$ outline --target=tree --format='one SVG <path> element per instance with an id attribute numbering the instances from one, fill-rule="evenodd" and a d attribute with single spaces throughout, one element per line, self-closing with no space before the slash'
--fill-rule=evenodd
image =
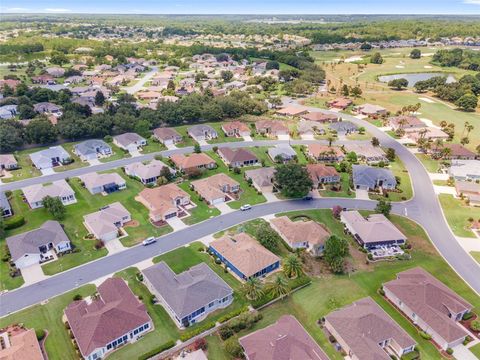
<path id="1" fill-rule="evenodd" d="M 343 210 L 341 206 L 337 205 L 335 205 L 332 209 L 332 214 L 335 219 L 340 219 L 340 215 Z"/>
<path id="2" fill-rule="evenodd" d="M 268 100 L 272 107 L 272 108 L 276 109 L 277 107 L 282 105 L 283 102 L 279 96 L 273 96 L 268 99 L 270 100 Z"/>
<path id="3" fill-rule="evenodd" d="M 395 149 L 389 147 L 389 148 L 386 149 L 386 158 L 391 162 L 393 162 L 395 160 L 396 154 Z"/>
<path id="4" fill-rule="evenodd" d="M 410 58 L 413 59 L 420 59 L 421 57 L 421 53 L 420 49 L 415 49 L 417 48 L 413 49 L 410 53 Z"/>
<path id="5" fill-rule="evenodd" d="M 344 259 L 349 253 L 348 241 L 346 239 L 339 237 L 335 235 L 331 235 L 325 243 L 324 256 L 325 260 L 331 269 L 335 273 L 342 273 L 344 269 Z"/>
<path id="6" fill-rule="evenodd" d="M 23 135 L 23 127 L 18 121 L 14 120 L 4 120 L 0 122 L 0 153 L 6 153 L 11 152 L 22 146 L 24 142 Z"/>
<path id="7" fill-rule="evenodd" d="M 290 289 L 288 283 L 288 282 L 285 277 L 279 274 L 278 274 L 268 283 L 267 288 L 269 293 L 273 295 L 274 298 L 287 296 L 286 295 L 289 293 Z"/>
<path id="8" fill-rule="evenodd" d="M 37 114 L 34 109 L 32 105 L 28 104 L 20 104 L 17 109 L 18 111 L 18 113 L 21 119 L 30 119 L 34 118 Z"/>
<path id="9" fill-rule="evenodd" d="M 370 63 L 375 64 L 382 64 L 384 61 L 380 53 L 378 52 L 377 52 L 373 54 L 370 59 Z"/>
<path id="10" fill-rule="evenodd" d="M 166 181 L 170 181 L 172 180 L 174 176 L 171 171 L 170 171 L 168 167 L 164 166 L 160 171 L 160 176 L 168 180 Z"/>
<path id="11" fill-rule="evenodd" d="M 248 299 L 254 301 L 264 296 L 263 284 L 261 282 L 258 277 L 250 277 L 243 285 L 243 292 Z"/>
<path id="12" fill-rule="evenodd" d="M 58 52 L 56 52 L 51 56 L 50 61 L 51 63 L 56 65 L 60 65 L 60 66 L 69 62 L 69 61 L 65 54 Z"/>
<path id="13" fill-rule="evenodd" d="M 95 105 L 99 106 L 103 106 L 105 101 L 105 97 L 102 91 L 97 91 L 95 97 Z"/>
<path id="14" fill-rule="evenodd" d="M 374 147 L 378 147 L 380 144 L 379 139 L 376 137 L 372 137 L 371 142 L 371 143 Z"/>
<path id="15" fill-rule="evenodd" d="M 29 122 L 25 129 L 25 133 L 27 142 L 34 144 L 49 144 L 55 142 L 57 139 L 58 132 L 54 125 L 46 118 L 39 118 L 41 119 L 36 119 Z"/>
<path id="16" fill-rule="evenodd" d="M 372 45 L 371 45 L 368 43 L 363 43 L 360 47 L 360 49 L 364 51 L 368 51 L 372 49 Z"/>
<path id="17" fill-rule="evenodd" d="M 398 78 L 400 79 L 395 79 L 388 82 L 388 86 L 394 89 L 398 90 L 402 90 L 407 87 L 408 87 L 408 80 L 404 78 Z"/>
<path id="18" fill-rule="evenodd" d="M 59 197 L 53 197 L 47 196 L 43 199 L 42 203 L 45 209 L 52 214 L 53 217 L 57 220 L 63 220 L 65 216 L 66 210 L 66 209 Z"/>
<path id="19" fill-rule="evenodd" d="M 225 340 L 223 344 L 225 351 L 229 354 L 234 358 L 241 358 L 243 353 L 242 347 L 240 345 L 237 338 L 233 336 Z"/>
<path id="20" fill-rule="evenodd" d="M 290 163 L 278 166 L 274 176 L 274 180 L 283 195 L 290 198 L 298 198 L 306 196 L 312 188 L 313 183 L 305 167 L 295 163 Z"/>
<path id="21" fill-rule="evenodd" d="M 350 94 L 355 98 L 357 98 L 361 96 L 363 92 L 358 84 L 350 89 Z"/>
<path id="22" fill-rule="evenodd" d="M 221 71 L 221 76 L 224 81 L 224 82 L 228 82 L 232 79 L 234 74 L 231 71 L 227 70 L 223 70 L 225 71 Z"/>
<path id="23" fill-rule="evenodd" d="M 299 276 L 303 273 L 302 263 L 298 256 L 294 254 L 290 254 L 284 259 L 283 264 L 283 270 L 285 275 L 290 278 L 295 278 Z"/>
<path id="24" fill-rule="evenodd" d="M 389 217 L 392 206 L 390 202 L 383 200 L 385 199 L 380 199 L 377 204 L 375 208 L 375 212 L 378 213 L 380 213 L 387 217 Z"/>
<path id="25" fill-rule="evenodd" d="M 352 163 L 356 163 L 358 162 L 358 158 L 356 153 L 352 151 L 353 152 L 349 152 L 346 157 L 348 162 Z"/>
<path id="26" fill-rule="evenodd" d="M 276 61 L 268 61 L 266 64 L 266 70 L 272 70 L 274 69 L 279 70 L 280 66 L 280 64 Z"/>
<path id="27" fill-rule="evenodd" d="M 194 152 L 197 153 L 201 153 L 201 148 L 199 144 L 197 142 L 194 146 Z"/>
<path id="28" fill-rule="evenodd" d="M 256 237 L 260 244 L 269 250 L 273 252 L 277 251 L 278 249 L 279 244 L 280 240 L 279 235 L 272 229 L 268 226 L 262 226 L 257 229 L 256 233 Z"/>
<path id="29" fill-rule="evenodd" d="M 342 87 L 342 95 L 346 97 L 348 97 L 350 94 L 349 88 L 347 84 L 344 84 Z"/>
<path id="30" fill-rule="evenodd" d="M 134 132 L 144 137 L 148 137 L 150 134 L 150 123 L 146 120 L 142 119 L 137 122 L 134 127 Z"/>
<path id="31" fill-rule="evenodd" d="M 478 103 L 478 99 L 475 95 L 471 94 L 466 94 L 462 96 L 454 103 L 459 107 L 459 108 L 465 111 L 474 111 L 476 108 Z"/>

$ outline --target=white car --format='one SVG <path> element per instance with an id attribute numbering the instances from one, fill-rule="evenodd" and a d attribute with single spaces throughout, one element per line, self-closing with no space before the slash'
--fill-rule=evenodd
<path id="1" fill-rule="evenodd" d="M 156 242 L 156 239 L 154 237 L 150 237 L 146 239 L 142 242 L 143 247 L 144 246 L 146 246 L 152 244 Z"/>
<path id="2" fill-rule="evenodd" d="M 245 204 L 241 206 L 240 209 L 242 211 L 250 210 L 252 208 L 250 204 Z"/>

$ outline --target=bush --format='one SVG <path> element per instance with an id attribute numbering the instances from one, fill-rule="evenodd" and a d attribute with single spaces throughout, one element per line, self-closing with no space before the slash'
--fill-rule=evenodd
<path id="1" fill-rule="evenodd" d="M 430 340 L 431 339 L 431 335 L 425 332 L 421 331 L 419 333 L 422 338 L 426 340 Z"/>
<path id="2" fill-rule="evenodd" d="M 472 312 L 468 312 L 464 314 L 462 318 L 462 320 L 466 321 L 471 319 L 473 317 L 473 313 Z"/>
<path id="3" fill-rule="evenodd" d="M 385 290 L 384 292 L 383 288 L 380 288 L 378 291 L 380 295 L 385 296 Z"/>
<path id="4" fill-rule="evenodd" d="M 219 329 L 219 334 L 222 340 L 225 340 L 229 338 L 234 335 L 234 330 L 233 332 L 232 328 L 227 325 L 225 325 Z"/>
<path id="5" fill-rule="evenodd" d="M 5 220 L 4 225 L 5 230 L 10 230 L 15 229 L 24 225 L 25 224 L 25 220 L 24 216 L 19 216 L 21 215 L 17 216 L 14 216 L 7 220 Z"/>
<path id="6" fill-rule="evenodd" d="M 235 358 L 239 358 L 242 357 L 243 353 L 242 349 L 236 337 L 231 337 L 224 342 L 224 347 L 225 351 Z"/>
<path id="7" fill-rule="evenodd" d="M 172 340 L 167 342 L 162 345 L 151 350 L 150 351 L 143 354 L 138 357 L 138 360 L 146 360 L 162 352 L 175 346 L 175 342 Z"/>
<path id="8" fill-rule="evenodd" d="M 155 299 L 156 301 L 155 295 L 151 294 L 149 298 L 149 300 L 152 305 L 155 304 Z"/>
<path id="9" fill-rule="evenodd" d="M 245 306 L 245 307 L 232 311 L 224 315 L 218 319 L 218 322 L 223 323 L 231 319 L 248 310 L 248 307 Z"/>
<path id="10" fill-rule="evenodd" d="M 82 295 L 78 294 L 76 294 L 75 296 L 74 294 L 73 300 L 75 301 L 79 301 L 83 299 Z"/>
<path id="11" fill-rule="evenodd" d="M 180 340 L 183 342 L 188 340 L 214 327 L 215 326 L 215 322 L 210 322 L 189 331 L 186 331 L 180 335 Z"/>
<path id="12" fill-rule="evenodd" d="M 136 275 L 137 280 L 141 282 L 142 280 L 143 282 L 143 278 L 144 278 L 142 273 L 140 272 L 139 271 Z"/>
<path id="13" fill-rule="evenodd" d="M 98 250 L 104 247 L 104 245 L 103 241 L 97 239 L 95 242 L 95 245 L 94 246 L 96 250 Z"/>
<path id="14" fill-rule="evenodd" d="M 473 321 L 472 321 L 470 325 L 471 329 L 478 332 L 479 330 L 480 332 L 480 322 L 479 320 L 475 320 Z"/>
<path id="15" fill-rule="evenodd" d="M 450 355 L 452 355 L 454 351 L 453 350 L 452 348 L 447 348 L 446 353 Z"/>
<path id="16" fill-rule="evenodd" d="M 46 330 L 40 329 L 36 329 L 35 332 L 36 336 L 38 341 L 40 341 L 44 339 L 46 334 L 45 331 Z"/>

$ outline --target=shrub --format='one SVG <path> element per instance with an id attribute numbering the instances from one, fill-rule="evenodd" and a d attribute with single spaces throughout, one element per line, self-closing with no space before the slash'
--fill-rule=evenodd
<path id="1" fill-rule="evenodd" d="M 149 298 L 149 300 L 151 304 L 155 304 L 155 299 L 156 301 L 155 295 L 151 294 Z"/>
<path id="2" fill-rule="evenodd" d="M 25 220 L 24 216 L 19 216 L 21 215 L 17 216 L 14 216 L 7 220 L 5 220 L 4 225 L 5 230 L 10 230 L 15 229 L 24 225 L 25 224 Z"/>
<path id="3" fill-rule="evenodd" d="M 229 338 L 234 335 L 234 330 L 233 332 L 232 328 L 227 325 L 225 325 L 219 329 L 219 334 L 222 340 L 225 340 Z"/>
<path id="4" fill-rule="evenodd" d="M 151 350 L 150 351 L 143 354 L 138 357 L 138 360 L 146 360 L 162 352 L 175 346 L 175 342 L 172 340 L 171 340 Z"/>
<path id="5" fill-rule="evenodd" d="M 241 171 L 239 167 L 234 167 L 233 170 L 234 174 L 240 174 L 241 172 Z"/>
<path id="6" fill-rule="evenodd" d="M 79 301 L 83 299 L 82 295 L 78 294 L 76 294 L 75 296 L 74 294 L 73 300 L 75 301 Z"/>
<path id="7" fill-rule="evenodd" d="M 472 321 L 470 325 L 471 329 L 478 332 L 479 330 L 480 332 L 480 320 L 476 320 Z"/>
<path id="8" fill-rule="evenodd" d="M 454 351 L 453 350 L 452 348 L 447 348 L 446 353 L 450 355 L 452 355 Z"/>
<path id="9" fill-rule="evenodd" d="M 46 334 L 45 331 L 46 330 L 40 329 L 36 329 L 35 332 L 36 336 L 38 341 L 40 341 L 44 339 Z"/>
<path id="10" fill-rule="evenodd" d="M 224 315 L 218 319 L 218 322 L 223 323 L 231 319 L 248 310 L 248 307 L 245 306 L 245 307 L 232 311 Z"/>
<path id="11" fill-rule="evenodd" d="M 225 351 L 235 358 L 239 358 L 242 357 L 243 353 L 242 349 L 236 337 L 231 337 L 224 342 L 224 347 Z"/>
<path id="12" fill-rule="evenodd" d="M 104 247 L 104 245 L 103 241 L 97 239 L 95 242 L 95 245 L 94 246 L 96 250 L 98 250 Z"/>
<path id="13" fill-rule="evenodd" d="M 141 282 L 142 280 L 143 282 L 143 274 L 141 272 L 137 272 L 136 275 L 137 280 Z"/>
<path id="14" fill-rule="evenodd" d="M 215 322 L 210 322 L 201 326 L 189 331 L 186 331 L 180 335 L 180 340 L 183 342 L 188 340 L 195 336 L 204 332 L 214 327 L 215 326 Z"/>
<path id="15" fill-rule="evenodd" d="M 421 337 L 426 340 L 430 340 L 431 339 L 431 335 L 422 331 L 419 332 Z"/>
<path id="16" fill-rule="evenodd" d="M 464 314 L 462 318 L 462 319 L 466 321 L 471 319 L 473 317 L 473 313 L 472 312 L 468 312 Z"/>
<path id="17" fill-rule="evenodd" d="M 203 338 L 202 338 L 195 340 L 195 341 L 193 345 L 195 350 L 200 350 L 198 349 L 205 350 L 207 349 L 207 343 L 205 339 Z"/>
<path id="18" fill-rule="evenodd" d="M 380 288 L 378 292 L 379 292 L 380 295 L 385 296 L 385 290 L 384 292 L 383 288 Z"/>

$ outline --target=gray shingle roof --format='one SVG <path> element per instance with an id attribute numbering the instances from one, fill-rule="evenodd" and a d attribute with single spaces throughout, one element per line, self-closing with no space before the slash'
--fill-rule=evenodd
<path id="1" fill-rule="evenodd" d="M 395 177 L 391 171 L 387 169 L 383 168 L 373 167 L 362 165 L 353 165 L 352 168 L 353 181 L 355 185 L 360 185 L 367 186 L 370 188 L 375 188 L 377 183 L 378 179 L 384 180 L 384 184 L 386 182 L 393 185 L 396 185 L 396 181 Z"/>
<path id="2" fill-rule="evenodd" d="M 87 140 L 76 145 L 75 146 L 75 150 L 80 156 L 80 154 L 86 156 L 92 154 L 97 154 L 97 150 L 104 149 L 110 149 L 111 151 L 111 147 L 105 142 L 102 140 L 94 139 L 92 140 Z"/>

